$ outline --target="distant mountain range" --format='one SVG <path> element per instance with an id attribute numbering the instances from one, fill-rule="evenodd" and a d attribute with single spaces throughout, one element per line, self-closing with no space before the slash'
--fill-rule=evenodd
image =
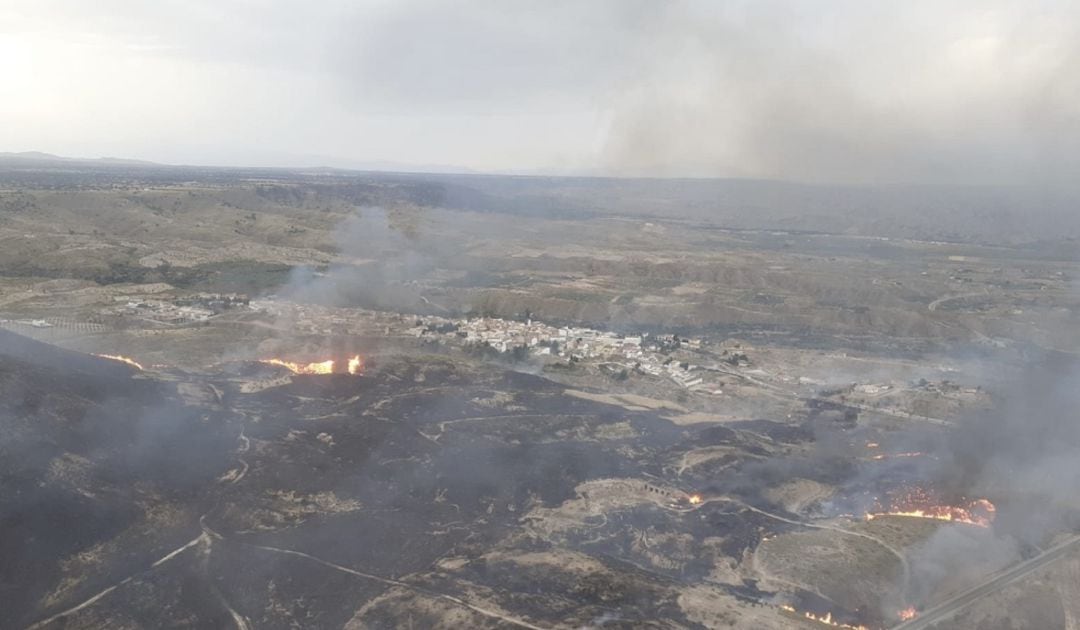
<path id="1" fill-rule="evenodd" d="M 108 157 L 90 158 L 74 158 L 36 151 L 0 152 L 0 165 L 47 166 L 69 164 L 73 165 L 154 167 L 159 168 L 204 168 L 255 169 L 308 170 L 312 169 L 342 171 L 438 174 L 478 174 L 474 170 L 464 167 L 436 164 L 414 164 L 386 161 L 342 161 L 338 159 L 318 156 L 301 157 L 283 161 L 283 164 L 292 160 L 293 165 L 265 166 L 218 166 L 202 164 L 172 164 L 143 160 Z"/>
<path id="2" fill-rule="evenodd" d="M 43 152 L 33 151 L 23 152 L 0 152 L 0 162 L 33 162 L 38 163 L 42 162 L 59 163 L 65 162 L 72 163 L 83 163 L 129 165 L 154 166 L 165 166 L 159 163 L 141 160 L 107 157 L 91 158 L 71 158 Z"/>

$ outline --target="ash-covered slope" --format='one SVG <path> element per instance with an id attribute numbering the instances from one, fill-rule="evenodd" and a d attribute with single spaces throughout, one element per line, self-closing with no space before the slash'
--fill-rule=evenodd
<path id="1" fill-rule="evenodd" d="M 625 409 L 568 395 L 561 386 L 539 377 L 429 357 L 387 359 L 363 376 L 266 376 L 270 367 L 241 363 L 214 373 L 144 372 L 5 335 L 0 353 L 0 449 L 0 588 L 6 608 L 0 627 L 70 628 L 195 626 L 202 627 L 396 627 L 410 619 L 417 627 L 579 627 L 592 624 L 702 627 L 733 620 L 765 628 L 785 626 L 776 609 L 746 605 L 761 594 L 733 572 L 717 582 L 718 567 L 737 566 L 746 551 L 777 526 L 721 497 L 692 506 L 686 488 L 668 469 L 696 440 L 698 429 L 676 426 L 653 411 Z M 782 446 L 765 437 L 732 430 L 723 437 L 731 466 Z"/>
<path id="2" fill-rule="evenodd" d="M 148 558 L 182 538 L 197 523 L 192 511 L 201 487 L 212 481 L 233 438 L 222 433 L 221 419 L 181 404 L 162 383 L 138 377 L 135 369 L 114 361 L 67 351 L 0 330 L 0 596 L 4 610 L 0 624 L 17 628 L 51 610 L 104 588 L 114 576 L 149 565 Z"/>

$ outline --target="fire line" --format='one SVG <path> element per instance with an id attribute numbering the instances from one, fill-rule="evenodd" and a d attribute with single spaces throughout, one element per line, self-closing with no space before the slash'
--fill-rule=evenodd
<path id="1" fill-rule="evenodd" d="M 295 374 L 305 374 L 320 375 L 333 374 L 335 371 L 335 361 L 331 359 L 319 362 L 301 363 L 274 358 L 258 361 L 262 364 L 274 365 L 286 368 Z M 347 360 L 346 370 L 348 374 L 356 375 L 362 373 L 363 369 L 363 362 L 358 354 Z"/>
<path id="2" fill-rule="evenodd" d="M 919 518 L 966 524 L 986 528 L 990 527 L 996 514 L 996 507 L 988 499 L 978 499 L 959 505 L 947 505 L 935 504 L 920 499 L 926 499 L 925 494 L 913 493 L 908 498 L 880 511 L 868 512 L 865 516 L 867 521 L 886 516 Z"/>
<path id="3" fill-rule="evenodd" d="M 96 354 L 94 356 L 124 363 L 136 368 L 140 370 L 144 370 L 144 367 L 139 363 L 130 358 L 120 355 Z"/>
<path id="4" fill-rule="evenodd" d="M 786 611 L 797 615 L 800 614 L 807 619 L 829 626 L 849 630 L 870 630 L 866 625 L 853 625 L 844 623 L 840 623 L 833 620 L 831 612 L 827 612 L 820 616 L 808 611 L 800 612 L 790 605 L 782 605 L 781 608 Z"/>

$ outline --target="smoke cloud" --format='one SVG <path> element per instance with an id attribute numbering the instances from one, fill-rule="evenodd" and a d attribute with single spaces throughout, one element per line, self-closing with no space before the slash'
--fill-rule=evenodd
<path id="1" fill-rule="evenodd" d="M 431 308 L 412 283 L 438 267 L 439 260 L 454 245 L 449 241 L 439 239 L 420 224 L 417 216 L 404 210 L 389 211 L 378 207 L 364 207 L 338 225 L 336 236 L 340 262 L 321 272 L 308 268 L 297 268 L 280 294 L 292 300 L 336 306 L 359 306 L 368 308 L 428 312 Z"/>
<path id="2" fill-rule="evenodd" d="M 713 10 L 675 3 L 658 38 L 649 37 L 657 61 L 648 78 L 631 86 L 614 113 L 604 156 L 618 172 L 742 176 L 838 182 L 1017 183 L 1063 184 L 1075 169 L 1080 139 L 1080 56 L 1077 7 L 1059 3 L 902 3 L 835 2 L 812 6 L 793 2 L 729 3 Z"/>
<path id="3" fill-rule="evenodd" d="M 924 462 L 922 474 L 943 497 L 990 497 L 998 507 L 992 529 L 983 529 L 962 525 L 946 525 L 910 552 L 911 573 L 903 600 L 920 604 L 933 599 L 937 593 L 957 589 L 1047 546 L 1054 535 L 1075 530 L 1080 523 L 1080 505 L 1074 493 L 1080 478 L 1080 427 L 1076 417 L 1080 365 L 1070 356 L 1049 352 L 1030 361 L 1020 372 L 1020 376 L 1000 387 L 993 408 L 965 418 Z"/>
<path id="4" fill-rule="evenodd" d="M 9 71 L 0 111 L 10 122 L 9 148 L 84 155 L 109 154 L 172 161 L 229 163 L 442 168 L 507 172 L 772 178 L 843 183 L 1018 184 L 1065 186 L 1080 163 L 1080 6 L 1059 0 L 880 3 L 838 0 L 810 5 L 792 0 L 710 2 L 703 0 L 570 2 L 435 2 L 273 3 L 252 11 L 246 3 L 191 2 L 181 11 L 171 5 L 112 0 L 89 11 L 80 2 L 16 2 L 0 10 L 4 58 L 35 60 L 34 71 Z"/>
<path id="5" fill-rule="evenodd" d="M 1028 365 L 1021 378 L 1002 393 L 1000 403 L 992 410 L 967 419 L 948 441 L 945 476 L 959 487 L 970 488 L 971 492 L 1008 497 L 1029 497 L 1026 501 L 1003 501 L 998 518 L 998 529 L 1033 543 L 1050 531 L 1068 526 L 1080 511 L 1075 492 L 1080 476 L 1080 425 L 1077 421 L 1076 410 L 1080 401 L 1080 367 L 1072 357 L 1051 353 Z"/>

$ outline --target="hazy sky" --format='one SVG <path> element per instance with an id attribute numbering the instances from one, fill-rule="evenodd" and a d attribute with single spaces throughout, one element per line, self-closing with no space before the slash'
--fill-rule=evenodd
<path id="1" fill-rule="evenodd" d="M 0 151 L 38 150 L 77 156 L 121 156 L 182 163 L 363 166 L 378 163 L 449 166 L 484 171 L 764 177 L 817 181 L 1020 182 L 1060 180 L 1080 171 L 1080 2 L 972 0 L 968 2 L 843 0 L 828 1 L 532 0 L 368 0 L 1 0 L 0 10 Z"/>

